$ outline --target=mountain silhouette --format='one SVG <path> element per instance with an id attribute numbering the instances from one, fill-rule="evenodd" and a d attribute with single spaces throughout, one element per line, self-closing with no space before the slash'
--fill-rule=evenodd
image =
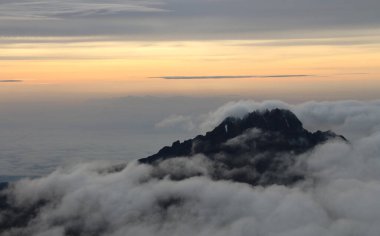
<path id="1" fill-rule="evenodd" d="M 303 153 L 311 150 L 316 146 L 332 139 L 339 139 L 343 141 L 348 141 L 342 136 L 329 131 L 323 132 L 322 131 L 310 132 L 304 128 L 300 120 L 291 111 L 282 109 L 275 109 L 263 111 L 255 111 L 241 118 L 228 117 L 210 132 L 182 142 L 176 141 L 170 146 L 163 147 L 157 154 L 139 160 L 140 163 L 148 164 L 156 166 L 165 161 L 175 158 L 181 157 L 192 158 L 197 155 L 202 155 L 212 163 L 214 172 L 212 173 L 211 177 L 218 180 L 229 180 L 247 183 L 253 185 L 262 185 L 279 184 L 290 185 L 304 178 L 304 173 L 298 169 L 293 167 L 297 161 L 296 156 Z M 164 173 L 175 179 L 180 179 L 191 177 L 184 174 L 173 173 Z"/>

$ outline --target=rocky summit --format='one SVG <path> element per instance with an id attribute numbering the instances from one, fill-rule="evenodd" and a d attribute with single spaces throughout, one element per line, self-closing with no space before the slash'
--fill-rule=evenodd
<path id="1" fill-rule="evenodd" d="M 215 179 L 229 180 L 246 183 L 253 185 L 266 185 L 275 184 L 290 185 L 304 178 L 304 172 L 299 168 L 295 168 L 298 155 L 310 151 L 318 145 L 332 139 L 338 139 L 344 141 L 348 141 L 342 136 L 329 131 L 323 132 L 322 131 L 310 132 L 304 128 L 300 120 L 291 111 L 282 109 L 272 109 L 274 110 L 256 111 L 252 112 L 241 118 L 228 117 L 210 132 L 182 142 L 176 141 L 170 146 L 163 147 L 157 154 L 138 160 L 141 163 L 157 166 L 169 160 L 174 160 L 180 157 L 189 158 L 193 158 L 200 155 L 204 156 L 212 166 L 211 177 Z M 179 173 L 161 173 L 176 179 L 181 179 L 189 177 L 187 173 L 177 174 Z"/>

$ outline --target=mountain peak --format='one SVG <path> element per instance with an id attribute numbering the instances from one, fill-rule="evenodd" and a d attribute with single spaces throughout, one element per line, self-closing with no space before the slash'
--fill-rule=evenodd
<path id="1" fill-rule="evenodd" d="M 195 155 L 203 155 L 217 166 L 221 166 L 228 169 L 244 169 L 251 173 L 245 173 L 243 178 L 241 172 L 238 177 L 233 175 L 227 176 L 213 176 L 216 178 L 225 179 L 229 179 L 254 185 L 260 184 L 264 185 L 276 183 L 277 184 L 284 184 L 293 183 L 295 179 L 301 178 L 298 173 L 284 175 L 284 171 L 288 172 L 287 168 L 290 164 L 295 162 L 295 157 L 299 154 L 312 150 L 315 146 L 324 142 L 330 139 L 338 139 L 346 141 L 344 137 L 336 134 L 330 131 L 322 132 L 323 131 L 310 132 L 303 128 L 302 123 L 295 114 L 288 110 L 282 109 L 271 109 L 273 110 L 253 111 L 242 118 L 228 117 L 212 130 L 203 135 L 182 142 L 176 141 L 170 146 L 163 147 L 158 153 L 138 161 L 141 163 L 155 165 L 170 159 L 180 157 L 190 158 Z M 285 160 L 277 159 L 285 153 L 289 158 Z"/>
<path id="2" fill-rule="evenodd" d="M 227 130 L 234 130 L 240 132 L 240 133 L 247 129 L 254 128 L 271 131 L 288 132 L 299 132 L 303 130 L 302 124 L 296 116 L 289 110 L 281 109 L 276 108 L 272 110 L 258 111 L 254 111 L 248 114 L 241 119 L 232 117 L 228 117 L 219 125 L 211 132 L 213 132 L 218 129 L 223 129 L 223 127 Z"/>

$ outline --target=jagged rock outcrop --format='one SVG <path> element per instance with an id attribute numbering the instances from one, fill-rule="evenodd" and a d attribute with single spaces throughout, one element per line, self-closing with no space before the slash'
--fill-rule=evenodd
<path id="1" fill-rule="evenodd" d="M 331 139 L 339 139 L 347 141 L 343 136 L 334 133 L 330 131 L 323 132 L 319 131 L 312 133 L 303 128 L 301 121 L 290 110 L 278 109 L 257 111 L 248 114 L 243 118 L 238 118 L 228 117 L 214 129 L 204 135 L 200 135 L 192 139 L 187 140 L 183 142 L 177 141 L 170 146 L 162 148 L 158 153 L 138 161 L 141 163 L 155 165 L 177 157 L 186 157 L 190 158 L 195 155 L 202 154 L 213 163 L 213 172 L 211 176 L 215 179 L 222 179 L 248 183 L 252 185 L 259 185 L 282 184 L 289 185 L 295 183 L 296 181 L 304 178 L 302 171 L 294 167 L 297 155 L 312 150 L 316 145 L 321 144 Z M 179 178 L 178 176 L 174 176 L 170 173 L 166 173 L 174 178 Z M 181 178 L 189 177 L 184 174 Z"/>

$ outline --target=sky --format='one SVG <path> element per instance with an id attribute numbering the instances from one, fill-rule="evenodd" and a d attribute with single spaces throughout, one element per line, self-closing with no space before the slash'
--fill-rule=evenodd
<path id="1" fill-rule="evenodd" d="M 380 85 L 379 77 L 380 51 L 380 3 L 376 0 L 355 1 L 351 0 L 271 0 L 267 1 L 251 0 L 162 0 L 158 1 L 116 0 L 107 1 L 89 0 L 68 1 L 46 0 L 0 0 L 0 92 L 1 100 L 20 102 L 53 99 L 59 100 L 116 97 L 132 95 L 209 95 L 237 95 L 286 99 L 295 99 L 301 97 L 308 99 L 376 99 Z"/>
<path id="2" fill-rule="evenodd" d="M 0 156 L 1 164 L 0 175 L 37 175 L 44 174 L 65 163 L 99 159 L 128 160 L 144 157 L 175 140 L 189 138 L 206 130 L 195 129 L 205 115 L 230 101 L 250 99 L 255 101 L 280 100 L 294 105 L 310 101 L 328 101 L 351 100 L 371 101 L 380 99 L 380 2 L 376 0 L 192 0 L 112 0 L 106 1 L 92 0 L 0 0 Z"/>
<path id="3" fill-rule="evenodd" d="M 52 203 L 37 213 L 32 223 L 19 230 L 28 235 L 65 235 L 71 229 L 82 229 L 90 235 L 187 235 L 281 235 L 378 236 L 380 231 L 379 199 L 380 195 L 380 0 L 75 0 L 0 0 L 0 182 L 18 181 L 8 192 L 16 209 L 30 209 L 43 201 Z M 180 172 L 202 170 L 205 175 L 179 181 L 153 179 L 154 169 L 144 165 L 136 165 L 136 160 L 153 154 L 177 140 L 182 141 L 211 130 L 228 116 L 242 117 L 251 111 L 282 108 L 291 110 L 309 131 L 330 130 L 347 138 L 349 143 L 329 141 L 298 157 L 296 167 L 305 172 L 306 178 L 294 186 L 249 187 L 243 184 L 209 179 L 207 161 L 201 156 L 184 159 L 179 158 L 165 168 Z M 107 171 L 117 163 L 123 163 L 127 167 L 121 172 Z M 18 229 L 12 229 L 7 235 L 20 235 Z M 2 210 L 0 220 L 7 218 Z M 174 200 L 174 206 L 164 206 Z"/>

